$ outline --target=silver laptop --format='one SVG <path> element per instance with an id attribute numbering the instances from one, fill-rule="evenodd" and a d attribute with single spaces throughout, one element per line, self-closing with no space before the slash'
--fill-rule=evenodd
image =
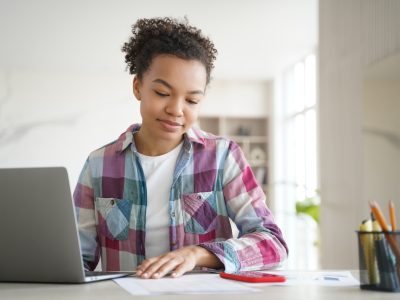
<path id="1" fill-rule="evenodd" d="M 87 274 L 84 270 L 73 202 L 69 185 L 67 170 L 62 167 L 52 167 L 50 168 L 26 168 L 0 169 L 0 281 L 15 282 L 42 282 L 81 283 L 109 279 L 131 275 L 131 272 L 91 272 Z"/>

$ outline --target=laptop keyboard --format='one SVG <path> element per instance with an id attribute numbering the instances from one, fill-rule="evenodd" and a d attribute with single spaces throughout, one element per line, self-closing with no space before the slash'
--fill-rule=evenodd
<path id="1" fill-rule="evenodd" d="M 88 276 L 97 276 L 108 275 L 112 274 L 110 272 L 94 271 L 85 271 L 85 275 Z"/>
<path id="2" fill-rule="evenodd" d="M 85 271 L 85 276 L 98 276 L 109 275 L 125 273 L 132 273 L 130 272 L 122 272 L 124 271 L 118 272 L 114 272 L 98 271 Z"/>

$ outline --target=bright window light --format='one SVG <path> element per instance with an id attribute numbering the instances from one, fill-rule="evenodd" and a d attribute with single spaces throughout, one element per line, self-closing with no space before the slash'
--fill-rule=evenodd
<path id="1" fill-rule="evenodd" d="M 319 268 L 318 225 L 315 215 L 297 215 L 294 206 L 301 204 L 303 207 L 313 203 L 319 205 L 317 159 L 317 111 L 316 54 L 311 54 L 295 64 L 286 71 L 282 78 L 282 100 L 279 104 L 279 132 L 282 136 L 279 140 L 278 150 L 279 154 L 276 164 L 281 170 L 279 176 L 279 184 L 277 188 L 276 201 L 282 202 L 283 220 L 291 252 L 287 267 L 297 269 L 315 269 Z"/>

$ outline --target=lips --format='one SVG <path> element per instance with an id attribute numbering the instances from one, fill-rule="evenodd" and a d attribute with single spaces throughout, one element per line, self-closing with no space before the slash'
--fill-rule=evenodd
<path id="1" fill-rule="evenodd" d="M 173 126 L 178 126 L 180 127 L 184 125 L 177 122 L 166 120 L 162 120 L 160 119 L 158 120 L 168 125 Z"/>
<path id="2" fill-rule="evenodd" d="M 175 133 L 181 132 L 183 127 L 183 124 L 174 121 L 158 119 L 159 123 L 161 126 L 161 127 L 164 132 Z"/>

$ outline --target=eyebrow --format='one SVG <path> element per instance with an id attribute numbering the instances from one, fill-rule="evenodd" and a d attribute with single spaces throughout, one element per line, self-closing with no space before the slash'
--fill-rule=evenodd
<path id="1" fill-rule="evenodd" d="M 173 89 L 172 85 L 165 81 L 166 80 L 160 79 L 156 79 L 154 80 L 153 81 L 153 82 L 162 84 L 163 85 L 170 89 Z M 200 90 L 191 90 L 193 91 L 188 91 L 189 94 L 199 94 L 204 95 L 204 92 Z"/>

